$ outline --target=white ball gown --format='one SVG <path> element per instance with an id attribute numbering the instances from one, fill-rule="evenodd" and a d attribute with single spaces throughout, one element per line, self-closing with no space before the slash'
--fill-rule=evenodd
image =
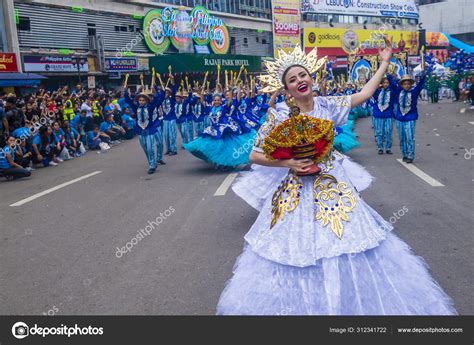
<path id="1" fill-rule="evenodd" d="M 347 187 L 333 183 L 332 188 L 339 188 L 333 197 L 324 199 L 314 184 L 316 176 L 300 176 L 298 181 L 301 185 L 294 194 L 281 189 L 281 182 L 287 177 L 288 169 L 253 165 L 253 170 L 242 174 L 233 186 L 233 190 L 249 204 L 261 212 L 246 236 L 244 250 L 235 264 L 232 277 L 227 283 L 217 305 L 217 315 L 457 315 L 452 301 L 431 276 L 423 259 L 414 255 L 408 245 L 391 232 L 394 227 L 362 200 L 358 193 L 370 185 L 372 177 L 365 169 L 337 151 L 332 152 L 333 163 L 318 165 L 338 182 L 345 182 Z M 345 125 L 350 109 L 350 96 L 335 97 L 316 97 L 314 110 L 306 115 L 333 121 L 335 126 Z M 281 103 L 276 109 L 269 112 L 267 121 L 260 128 L 253 149 L 261 153 L 264 139 L 274 126 L 288 118 L 289 108 Z M 276 190 L 282 190 L 282 199 L 298 198 L 299 202 L 293 211 L 284 213 L 272 228 L 272 199 Z M 324 220 L 329 217 L 330 221 L 324 226 Z"/>

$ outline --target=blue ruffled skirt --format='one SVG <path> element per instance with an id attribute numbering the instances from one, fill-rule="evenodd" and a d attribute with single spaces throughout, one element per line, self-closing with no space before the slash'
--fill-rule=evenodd
<path id="1" fill-rule="evenodd" d="M 346 124 L 340 127 L 341 132 L 336 135 L 334 139 L 334 145 L 333 143 L 334 148 L 340 152 L 345 154 L 355 148 L 360 146 L 360 144 L 357 140 L 354 131 L 354 120 L 349 120 Z"/>
<path id="2" fill-rule="evenodd" d="M 217 308 L 217 314 L 222 315 L 453 315 L 457 314 L 452 301 L 432 278 L 423 259 L 414 255 L 408 245 L 391 232 L 378 247 L 362 252 L 321 259 L 314 266 L 300 267 L 281 264 L 266 259 L 253 252 L 248 244 L 234 266 L 234 276 L 227 284 L 220 298 Z"/>
<path id="3" fill-rule="evenodd" d="M 369 116 L 369 111 L 361 106 L 357 106 L 350 111 L 348 118 L 350 120 L 356 120 L 359 118 L 364 118 L 368 116 Z"/>
<path id="4" fill-rule="evenodd" d="M 252 150 L 253 144 L 256 134 L 256 130 L 250 130 L 249 132 L 239 135 L 229 133 L 219 139 L 209 136 L 202 136 L 184 145 L 184 148 L 196 157 L 205 161 L 219 166 L 232 167 L 249 163 L 249 157 Z"/>

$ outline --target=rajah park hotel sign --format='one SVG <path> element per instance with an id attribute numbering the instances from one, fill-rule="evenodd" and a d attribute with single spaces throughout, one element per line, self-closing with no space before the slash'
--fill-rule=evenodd
<path id="1" fill-rule="evenodd" d="M 156 54 L 163 54 L 168 48 L 172 44 L 176 49 L 180 49 L 183 44 L 191 41 L 200 46 L 209 46 L 213 53 L 218 54 L 226 54 L 229 49 L 230 43 L 230 39 L 228 30 L 222 20 L 210 14 L 206 8 L 201 6 L 195 6 L 189 15 L 185 11 L 178 10 L 168 7 L 161 9 L 155 9 L 148 12 L 144 19 L 143 26 L 143 30 L 145 41 L 150 50 Z"/>

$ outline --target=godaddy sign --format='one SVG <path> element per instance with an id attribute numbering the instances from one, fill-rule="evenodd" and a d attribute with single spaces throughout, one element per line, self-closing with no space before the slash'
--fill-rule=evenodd
<path id="1" fill-rule="evenodd" d="M 151 51 L 157 54 L 163 54 L 168 48 L 170 43 L 178 49 L 182 45 L 191 41 L 198 45 L 209 45 L 212 51 L 217 54 L 224 54 L 228 51 L 230 42 L 228 31 L 222 20 L 210 14 L 207 9 L 201 6 L 195 6 L 189 15 L 185 10 L 178 10 L 168 7 L 161 10 L 156 9 L 149 11 L 145 17 L 143 27 L 146 42 Z"/>

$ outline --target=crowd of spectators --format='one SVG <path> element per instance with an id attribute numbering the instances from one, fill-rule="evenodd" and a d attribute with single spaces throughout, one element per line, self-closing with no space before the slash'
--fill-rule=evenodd
<path id="1" fill-rule="evenodd" d="M 30 176 L 32 171 L 41 167 L 55 166 L 62 162 L 80 157 L 90 150 L 107 150 L 116 143 L 126 139 L 132 139 L 134 135 L 134 115 L 122 96 L 122 92 L 106 91 L 102 89 L 87 91 L 78 84 L 73 90 L 65 87 L 52 92 L 40 87 L 30 95 L 23 97 L 19 97 L 14 94 L 0 94 L 0 175 L 10 180 Z"/>

